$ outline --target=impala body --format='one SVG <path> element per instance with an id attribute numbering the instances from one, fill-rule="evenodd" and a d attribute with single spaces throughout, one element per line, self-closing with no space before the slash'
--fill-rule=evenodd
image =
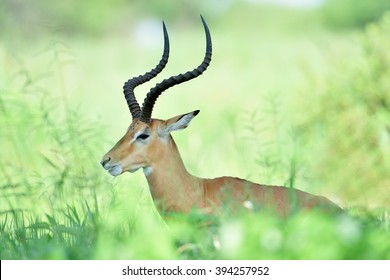
<path id="1" fill-rule="evenodd" d="M 135 87 L 150 80 L 159 74 L 168 62 L 169 44 L 167 31 L 164 22 L 163 27 L 165 44 L 162 58 L 155 68 L 143 75 L 128 80 L 124 86 L 124 92 L 133 120 L 126 133 L 109 152 L 105 154 L 101 162 L 102 166 L 113 176 L 117 176 L 125 172 L 134 172 L 142 168 L 148 183 L 154 201 L 159 211 L 172 211 L 186 213 L 195 207 L 204 212 L 212 214 L 219 213 L 223 207 L 235 210 L 248 205 L 257 209 L 267 208 L 274 209 L 282 218 L 295 210 L 317 208 L 329 211 L 340 211 L 341 209 L 327 198 L 310 194 L 299 190 L 278 186 L 269 186 L 257 184 L 242 179 L 231 177 L 223 177 L 211 179 L 204 179 L 191 175 L 186 169 L 173 138 L 170 132 L 186 128 L 199 111 L 195 111 L 165 120 L 151 118 L 153 107 L 159 95 L 168 88 L 187 81 L 201 75 L 207 68 L 211 60 L 212 49 L 210 32 L 203 18 L 202 19 L 206 34 L 206 52 L 203 62 L 195 69 L 162 81 L 149 91 L 141 109 L 135 98 L 134 91 Z"/>

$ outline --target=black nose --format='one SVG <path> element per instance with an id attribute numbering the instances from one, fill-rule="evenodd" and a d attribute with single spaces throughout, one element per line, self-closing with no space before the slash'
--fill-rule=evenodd
<path id="1" fill-rule="evenodd" d="M 106 163 L 108 163 L 111 159 L 109 156 L 108 158 L 101 161 L 101 165 L 104 167 Z"/>

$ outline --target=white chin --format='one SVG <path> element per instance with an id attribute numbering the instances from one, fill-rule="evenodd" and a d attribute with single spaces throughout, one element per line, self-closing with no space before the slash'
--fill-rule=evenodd
<path id="1" fill-rule="evenodd" d="M 108 168 L 108 173 L 109 171 L 110 175 L 115 176 L 117 176 L 121 174 L 122 173 L 122 169 L 120 165 L 118 165 L 113 167 L 109 169 Z"/>

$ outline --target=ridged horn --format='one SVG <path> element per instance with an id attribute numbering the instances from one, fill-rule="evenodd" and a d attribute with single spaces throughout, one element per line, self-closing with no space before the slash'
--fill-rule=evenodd
<path id="1" fill-rule="evenodd" d="M 166 27 L 163 21 L 164 44 L 164 48 L 162 57 L 160 61 L 156 67 L 143 75 L 129 79 L 123 86 L 123 91 L 131 114 L 133 119 L 140 118 L 141 114 L 141 110 L 139 105 L 135 97 L 134 91 L 135 87 L 147 82 L 158 75 L 165 67 L 168 61 L 169 55 L 169 39 Z"/>
<path id="2" fill-rule="evenodd" d="M 151 117 L 154 105 L 156 101 L 160 94 L 169 88 L 184 82 L 188 81 L 197 77 L 203 73 L 207 68 L 211 60 L 212 52 L 212 45 L 210 32 L 208 27 L 203 17 L 201 15 L 201 19 L 205 30 L 206 38 L 206 50 L 204 58 L 202 62 L 198 67 L 191 71 L 185 72 L 187 73 L 177 75 L 164 80 L 151 89 L 147 95 L 142 106 L 142 110 L 140 120 L 143 122 L 148 123 L 151 121 Z"/>

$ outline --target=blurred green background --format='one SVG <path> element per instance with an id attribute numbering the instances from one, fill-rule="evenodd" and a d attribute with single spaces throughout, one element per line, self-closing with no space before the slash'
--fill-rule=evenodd
<path id="1" fill-rule="evenodd" d="M 389 212 L 390 198 L 390 28 L 390 1 L 314 0 L 276 1 L 246 0 L 158 1 L 94 0 L 57 2 L 42 0 L 0 0 L 0 258 L 72 259 L 171 258 L 247 258 L 298 259 L 390 258 Z M 173 134 L 186 165 L 193 175 L 209 178 L 225 175 L 236 176 L 265 184 L 282 185 L 326 196 L 346 208 L 351 215 L 332 219 L 319 214 L 297 215 L 284 222 L 266 213 L 221 218 L 213 229 L 201 227 L 205 217 L 195 212 L 188 216 L 161 219 L 154 209 L 142 171 L 113 178 L 98 165 L 101 157 L 124 134 L 131 119 L 122 92 L 123 81 L 150 70 L 160 60 L 163 44 L 161 21 L 166 22 L 171 42 L 170 62 L 158 78 L 136 90 L 140 104 L 149 88 L 162 79 L 194 68 L 203 58 L 205 41 L 199 14 L 204 15 L 211 31 L 213 42 L 213 59 L 210 67 L 200 78 L 171 89 L 159 98 L 152 116 L 163 119 L 198 109 L 202 111 L 187 130 Z"/>

